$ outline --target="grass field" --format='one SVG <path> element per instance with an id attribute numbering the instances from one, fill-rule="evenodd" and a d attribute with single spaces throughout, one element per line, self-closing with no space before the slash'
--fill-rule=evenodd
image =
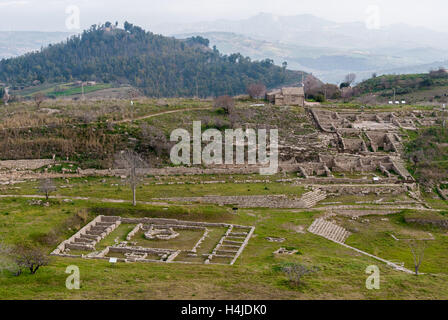
<path id="1" fill-rule="evenodd" d="M 294 226 L 308 227 L 319 213 L 263 209 L 239 210 L 237 214 L 231 214 L 225 207 L 207 206 L 172 206 L 165 210 L 161 208 L 141 205 L 134 209 L 126 204 L 103 204 L 86 201 L 75 201 L 71 203 L 54 202 L 50 207 L 30 206 L 26 199 L 2 199 L 0 215 L 0 239 L 6 243 L 15 243 L 24 239 L 38 239 L 55 229 L 59 230 L 55 243 L 67 238 L 82 226 L 80 225 L 61 230 L 61 226 L 67 226 L 66 221 L 84 207 L 90 211 L 89 220 L 98 214 L 118 214 L 124 216 L 143 216 L 173 218 L 195 221 L 219 221 L 256 226 L 255 235 L 234 266 L 145 264 L 137 263 L 112 265 L 104 261 L 63 258 L 53 258 L 50 265 L 43 268 L 34 276 L 26 274 L 16 278 L 5 271 L 0 277 L 0 298 L 5 299 L 185 299 L 310 299 L 448 299 L 448 277 L 439 258 L 448 248 L 448 242 L 442 232 L 431 230 L 436 238 L 422 267 L 422 272 L 432 273 L 417 277 L 396 271 L 376 261 L 358 254 L 329 241 L 309 233 L 298 233 Z M 349 243 L 370 252 L 405 262 L 406 267 L 410 267 L 410 253 L 379 229 L 378 232 L 357 233 L 349 238 Z M 310 267 L 316 267 L 320 270 L 305 277 L 304 285 L 299 288 L 291 287 L 283 273 L 279 272 L 277 267 L 283 262 L 299 262 Z M 75 264 L 81 270 L 81 288 L 78 292 L 65 289 L 65 267 Z M 376 292 L 365 289 L 366 267 L 372 264 L 379 265 L 381 272 L 381 289 Z M 401 223 L 398 215 L 390 218 L 390 225 L 383 225 L 398 234 L 421 233 L 421 229 Z M 292 256 L 274 256 L 272 252 L 280 247 L 296 248 L 300 253 Z M 287 238 L 284 243 L 271 243 L 264 239 L 269 236 Z M 43 242 L 44 246 L 49 253 L 56 245 Z M 371 225 L 379 226 L 386 222 L 374 220 Z"/>
<path id="2" fill-rule="evenodd" d="M 155 178 L 146 178 L 137 190 L 137 194 L 138 200 L 143 201 L 150 200 L 155 198 L 186 197 L 196 197 L 208 195 L 233 196 L 240 195 L 256 195 L 285 194 L 293 196 L 300 197 L 305 191 L 303 186 L 295 186 L 288 183 L 273 182 L 267 183 L 230 183 L 202 184 L 193 184 L 189 183 L 181 184 L 163 184 L 161 185 L 155 184 Z M 68 181 L 65 179 L 56 179 L 55 182 L 59 189 L 50 195 L 56 196 L 68 196 L 131 200 L 133 195 L 130 188 L 124 181 L 119 178 L 95 178 L 73 178 Z M 30 195 L 39 194 L 39 181 L 19 183 L 9 187 L 1 187 L 1 194 Z M 172 177 L 168 181 L 173 181 Z M 183 180 L 179 178 L 179 183 Z"/>
<path id="3" fill-rule="evenodd" d="M 0 242 L 12 245 L 26 241 L 40 245 L 48 253 L 98 215 L 117 215 L 125 217 L 155 217 L 204 222 L 223 222 L 255 227 L 254 235 L 234 266 L 166 264 L 152 263 L 121 263 L 114 265 L 106 261 L 53 257 L 50 264 L 42 268 L 33 276 L 26 272 L 17 278 L 4 269 L 0 274 L 0 299 L 448 299 L 448 274 L 446 269 L 448 244 L 447 230 L 409 224 L 404 221 L 405 212 L 387 216 L 366 216 L 355 221 L 346 217 L 333 218 L 352 233 L 347 244 L 383 258 L 402 263 L 409 269 L 413 268 L 412 255 L 406 243 L 392 238 L 426 237 L 430 232 L 435 239 L 429 242 L 421 272 L 426 274 L 417 277 L 393 269 L 380 262 L 306 231 L 313 221 L 324 214 L 318 206 L 312 210 L 246 209 L 196 203 L 182 205 L 164 203 L 142 204 L 159 198 L 204 196 L 285 195 L 298 198 L 306 192 L 303 186 L 275 181 L 287 178 L 296 178 L 297 174 L 282 174 L 263 178 L 258 175 L 221 175 L 146 177 L 137 190 L 137 207 L 119 200 L 132 200 L 132 192 L 122 179 L 109 177 L 54 179 L 57 187 L 49 206 L 33 205 L 29 198 L 7 196 L 38 195 L 39 181 L 34 181 L 0 186 L 0 213 Z M 91 134 L 93 147 L 104 146 L 103 140 L 97 143 L 95 138 L 101 128 L 107 136 L 111 133 L 131 139 L 142 122 L 159 127 L 166 134 L 179 127 L 191 130 L 192 120 L 202 120 L 205 128 L 218 126 L 222 129 L 230 125 L 229 117 L 212 108 L 212 101 L 185 99 L 137 99 L 132 107 L 129 100 L 79 101 L 46 100 L 39 110 L 31 101 L 8 106 L 0 110 L 0 127 L 8 130 L 15 127 L 60 125 L 66 127 L 87 128 Z M 271 108 L 257 109 L 242 101 L 237 103 L 238 121 L 242 124 L 262 123 L 280 129 L 282 139 L 297 144 L 303 136 L 318 134 L 302 108 L 285 108 L 273 113 Z M 361 201 L 397 202 L 411 200 L 407 194 L 395 195 L 340 196 L 327 198 L 324 202 L 339 202 L 343 205 L 354 205 Z M 291 285 L 286 276 L 279 268 L 283 263 L 300 263 L 317 271 L 304 277 L 303 285 L 298 288 Z M 66 268 L 71 265 L 79 266 L 81 274 L 81 289 L 72 291 L 65 289 Z M 381 272 L 381 290 L 367 290 L 364 283 L 369 275 L 364 272 L 369 265 L 377 265 Z M 132 225 L 121 225 L 97 249 L 114 243 L 115 238 L 123 240 Z M 192 232 L 185 232 L 178 245 L 187 248 L 201 236 Z M 422 194 L 433 208 L 448 209 L 448 202 L 433 198 L 433 194 Z M 348 104 L 324 105 L 335 110 L 354 110 L 360 106 Z M 281 247 L 298 250 L 296 255 L 273 255 Z M 279 237 L 287 239 L 282 243 L 268 242 L 265 237 Z M 396 106 L 381 106 L 371 110 L 392 111 L 397 110 Z M 346 174 L 344 178 L 359 178 L 367 174 Z M 154 117 L 148 116 L 174 110 L 182 110 L 177 113 L 168 113 Z M 146 244 L 141 233 L 136 238 L 140 244 Z M 52 167 L 49 172 L 62 172 L 62 167 Z M 217 242 L 220 235 L 218 231 L 211 235 Z M 115 200 L 116 203 L 105 203 L 104 199 Z M 26 127 L 23 131 L 25 136 L 31 131 Z M 71 159 L 74 168 L 80 164 Z M 89 199 L 79 200 L 74 197 L 84 197 Z M 406 105 L 403 109 L 416 109 Z M 110 127 L 107 122 L 115 122 Z M 58 154 L 57 159 L 65 159 Z"/>
<path id="4" fill-rule="evenodd" d="M 72 96 L 81 94 L 82 90 L 81 86 L 77 86 L 73 83 L 66 83 L 62 84 L 45 84 L 32 87 L 26 88 L 22 90 L 16 90 L 11 93 L 16 94 L 25 97 L 30 97 L 38 93 L 41 93 L 48 96 L 52 96 L 56 98 Z M 84 94 L 111 88 L 114 86 L 111 84 L 97 84 L 93 85 L 84 87 Z"/>

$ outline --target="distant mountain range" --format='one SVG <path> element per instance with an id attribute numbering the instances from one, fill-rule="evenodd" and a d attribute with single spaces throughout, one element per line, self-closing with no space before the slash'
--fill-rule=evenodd
<path id="1" fill-rule="evenodd" d="M 228 20 L 221 20 L 184 25 L 168 24 L 156 26 L 153 31 L 174 36 L 179 38 L 195 35 L 200 35 L 209 39 L 222 52 L 239 52 L 257 59 L 272 58 L 277 63 L 287 61 L 290 68 L 303 69 L 313 73 L 324 81 L 340 82 L 347 72 L 356 72 L 359 80 L 370 77 L 373 72 L 379 74 L 392 73 L 396 70 L 406 73 L 411 73 L 428 66 L 447 66 L 448 50 L 447 34 L 401 24 L 388 26 L 377 30 L 368 29 L 362 22 L 344 23 L 333 22 L 310 15 L 286 16 L 277 16 L 270 14 L 260 14 L 250 18 L 238 21 Z"/>

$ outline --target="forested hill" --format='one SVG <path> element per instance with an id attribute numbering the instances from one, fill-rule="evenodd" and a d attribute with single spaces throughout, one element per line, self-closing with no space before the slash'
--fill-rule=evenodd
<path id="1" fill-rule="evenodd" d="M 358 84 L 356 87 L 360 94 L 372 93 L 379 94 L 384 94 L 388 96 L 395 90 L 396 94 L 402 95 L 424 90 L 433 89 L 439 87 L 448 87 L 448 72 L 444 67 L 437 70 L 433 70 L 428 73 L 418 74 L 383 75 L 366 80 Z"/>
<path id="2" fill-rule="evenodd" d="M 101 26 L 93 26 L 78 36 L 74 36 L 61 43 L 49 46 L 38 52 L 29 53 L 19 57 L 0 61 L 0 81 L 12 85 L 26 86 L 36 81 L 53 83 L 76 80 L 108 82 L 127 82 L 140 89 L 148 96 L 193 96 L 198 93 L 200 97 L 215 96 L 227 94 L 234 95 L 245 92 L 247 85 L 256 82 L 262 82 L 269 88 L 300 81 L 300 74 L 296 71 L 291 71 L 279 66 L 274 65 L 272 60 L 253 61 L 239 54 L 223 55 L 214 48 L 209 48 L 207 39 L 196 37 L 185 40 L 179 40 L 147 32 L 141 28 L 126 22 L 123 29 L 117 28 L 109 23 Z"/>

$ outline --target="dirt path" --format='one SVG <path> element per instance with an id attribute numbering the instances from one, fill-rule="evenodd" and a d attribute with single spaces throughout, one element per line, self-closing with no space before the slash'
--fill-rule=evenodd
<path id="1" fill-rule="evenodd" d="M 137 201 L 137 203 L 145 205 L 155 205 L 168 206 L 173 203 L 185 205 L 190 205 L 196 203 L 203 203 L 223 205 L 235 205 L 244 208 L 271 208 L 294 209 L 306 209 L 302 197 L 298 198 L 291 198 L 286 195 L 273 195 L 267 196 L 263 195 L 241 196 L 212 196 L 191 197 L 155 198 L 150 201 Z M 412 206 L 384 206 L 380 207 L 370 206 L 327 206 L 325 207 L 319 207 L 307 208 L 308 211 L 326 212 L 330 214 L 352 216 L 362 216 L 367 214 L 382 215 L 394 214 L 404 209 L 417 209 Z M 132 200 L 100 198 L 96 198 L 77 196 L 68 196 L 57 195 L 49 197 L 50 199 L 69 200 L 79 200 L 100 202 L 107 203 L 132 203 Z M 45 199 L 44 195 L 0 195 L 0 199 L 5 198 L 26 198 Z M 444 210 L 435 209 L 419 208 L 417 210 L 426 211 L 439 212 Z"/>
<path id="2" fill-rule="evenodd" d="M 49 196 L 49 199 L 68 200 L 74 200 L 93 201 L 107 203 L 132 203 L 132 200 L 115 199 L 101 198 L 96 198 L 76 196 L 62 196 L 59 195 L 55 196 Z M 43 199 L 47 198 L 43 195 L 0 195 L 0 198 L 20 198 L 39 199 Z M 138 204 L 154 205 L 163 206 L 168 206 L 169 204 L 165 202 L 155 201 L 137 201 Z"/>
<path id="3" fill-rule="evenodd" d="M 193 108 L 179 109 L 166 111 L 148 115 L 130 119 L 126 119 L 114 121 L 109 122 L 111 123 L 115 123 L 116 124 L 130 122 L 142 120 L 159 116 L 167 114 L 176 113 L 184 111 L 188 111 L 205 110 L 209 110 L 213 108 L 211 107 L 203 107 L 201 108 Z"/>
<path id="4" fill-rule="evenodd" d="M 108 123 L 118 124 L 122 123 L 131 122 L 142 120 L 159 116 L 167 114 L 176 113 L 184 111 L 191 111 L 210 110 L 213 108 L 211 107 L 202 107 L 200 108 L 189 108 L 172 110 L 160 112 L 156 113 L 135 118 L 129 118 L 120 120 L 112 121 L 108 121 Z M 46 128 L 51 125 L 49 123 L 48 125 L 34 126 L 17 127 L 7 128 L 1 128 L 0 130 L 6 131 L 7 130 L 16 129 L 21 130 L 41 128 Z M 67 124 L 58 125 L 59 127 L 66 126 L 70 126 L 83 125 L 86 123 L 65 123 Z"/>

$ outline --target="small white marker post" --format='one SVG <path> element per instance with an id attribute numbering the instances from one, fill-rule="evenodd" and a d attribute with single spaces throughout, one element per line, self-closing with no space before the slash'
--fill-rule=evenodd
<path id="1" fill-rule="evenodd" d="M 109 262 L 109 263 L 114 264 L 116 264 L 118 260 L 118 259 L 114 257 L 110 257 Z"/>

